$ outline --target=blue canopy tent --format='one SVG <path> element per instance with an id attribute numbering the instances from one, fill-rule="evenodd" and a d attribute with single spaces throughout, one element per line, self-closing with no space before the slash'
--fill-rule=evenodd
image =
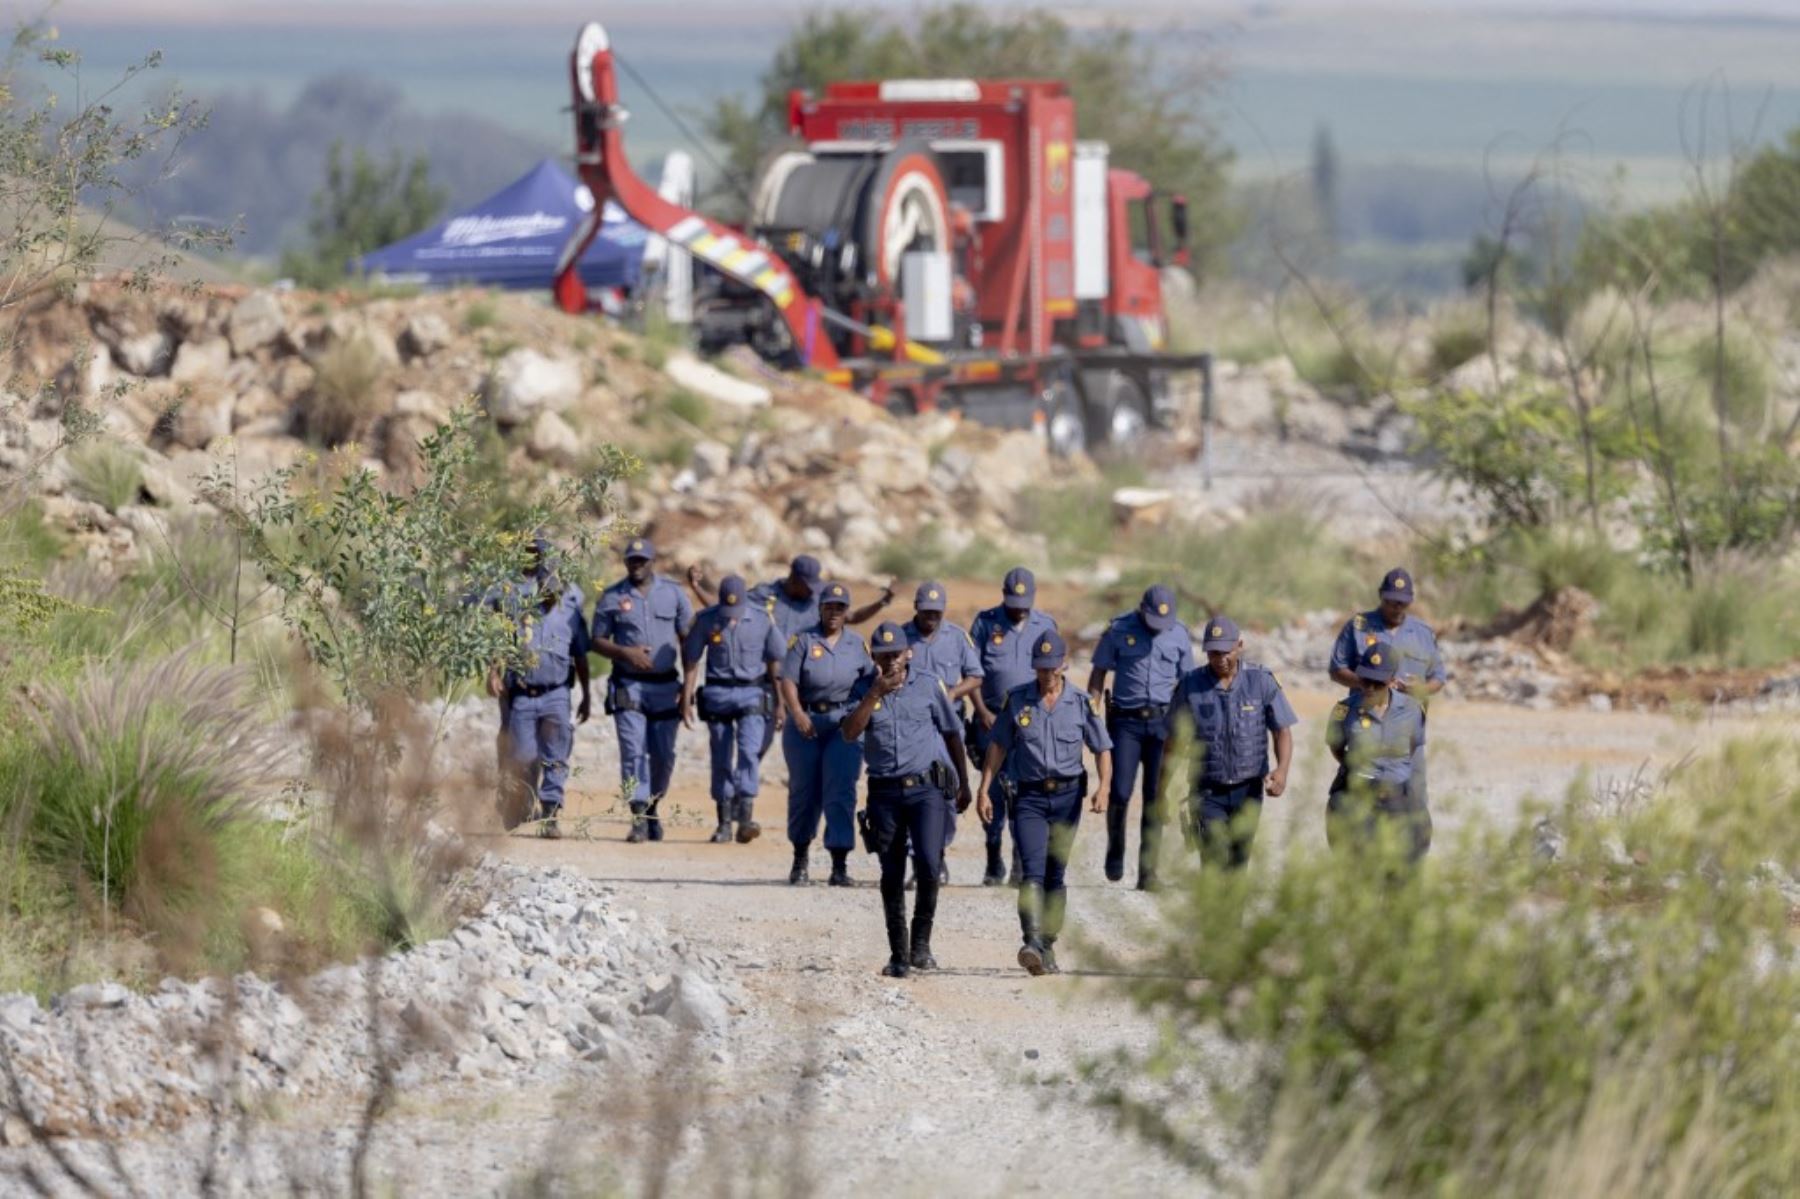
<path id="1" fill-rule="evenodd" d="M 479 203 L 425 231 L 354 260 L 353 267 L 361 273 L 394 282 L 436 286 L 467 284 L 516 289 L 549 289 L 559 253 L 579 221 L 594 203 L 589 191 L 553 160 L 545 159 L 517 181 Z M 647 232 L 610 201 L 603 215 L 602 228 L 580 260 L 580 277 L 591 288 L 631 286 L 638 282 Z"/>

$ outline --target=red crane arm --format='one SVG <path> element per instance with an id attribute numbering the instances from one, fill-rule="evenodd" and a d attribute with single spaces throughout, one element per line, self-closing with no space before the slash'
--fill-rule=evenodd
<path id="1" fill-rule="evenodd" d="M 589 23 L 580 30 L 571 59 L 578 175 L 593 195 L 593 205 L 560 253 L 553 288 L 556 301 L 563 310 L 576 314 L 588 308 L 586 289 L 579 276 L 578 262 L 600 227 L 607 199 L 615 200 L 631 218 L 740 283 L 765 295 L 787 326 L 802 366 L 834 368 L 839 361 L 825 328 L 822 303 L 806 292 L 782 260 L 739 232 L 664 199 L 633 172 L 625 154 L 621 129 L 626 112 L 619 103 L 617 81 L 608 35 L 599 23 Z"/>

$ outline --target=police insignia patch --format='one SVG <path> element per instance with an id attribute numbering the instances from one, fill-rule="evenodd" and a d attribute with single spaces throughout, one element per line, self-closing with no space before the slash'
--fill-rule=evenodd
<path id="1" fill-rule="evenodd" d="M 817 659 L 822 658 L 824 654 L 824 647 L 816 644 L 810 649 L 811 657 Z"/>
<path id="2" fill-rule="evenodd" d="M 1365 645 L 1374 645 L 1378 639 L 1376 635 L 1372 634 L 1368 634 L 1365 638 Z"/>
<path id="3" fill-rule="evenodd" d="M 1213 625 L 1210 631 L 1210 635 L 1215 638 L 1224 636 L 1222 627 L 1218 625 Z"/>
<path id="4" fill-rule="evenodd" d="M 1407 580 L 1403 577 L 1397 577 L 1393 583 L 1394 589 L 1399 590 L 1405 590 L 1407 587 Z"/>
<path id="5" fill-rule="evenodd" d="M 1031 723 L 1031 719 L 1029 713 L 1021 713 L 1018 719 L 1018 723 L 1020 727 L 1029 727 Z"/>
<path id="6" fill-rule="evenodd" d="M 735 594 L 726 596 L 724 602 L 728 605 L 736 605 L 738 601 L 738 598 Z"/>
<path id="7" fill-rule="evenodd" d="M 1022 582 L 1014 583 L 1014 594 L 1023 595 L 1026 593 L 1027 589 L 1026 585 Z"/>
<path id="8" fill-rule="evenodd" d="M 1355 629 L 1360 631 L 1366 627 L 1366 617 L 1358 613 L 1353 619 L 1352 625 Z"/>
<path id="9" fill-rule="evenodd" d="M 1159 603 L 1157 607 L 1159 615 L 1169 615 L 1170 606 L 1166 603 Z"/>
<path id="10" fill-rule="evenodd" d="M 1371 665 L 1382 665 L 1382 658 L 1379 652 L 1377 652 L 1370 654 L 1369 661 Z"/>
<path id="11" fill-rule="evenodd" d="M 1004 634 L 997 632 L 992 636 L 992 644 L 998 646 L 1004 643 Z"/>
<path id="12" fill-rule="evenodd" d="M 722 644 L 722 633 L 715 631 L 710 638 L 711 644 Z"/>
<path id="13" fill-rule="evenodd" d="M 620 604 L 620 611 L 629 612 L 633 609 L 633 602 L 629 599 L 623 599 Z"/>
<path id="14" fill-rule="evenodd" d="M 1135 635 L 1127 635 L 1126 640 L 1126 644 L 1129 646 L 1135 646 Z"/>
<path id="15" fill-rule="evenodd" d="M 882 641 L 885 643 L 891 643 L 894 639 L 894 633 L 890 630 L 882 632 Z"/>
<path id="16" fill-rule="evenodd" d="M 797 643 L 799 638 L 799 634 L 791 634 L 788 640 L 788 648 L 790 649 L 794 648 Z"/>
<path id="17" fill-rule="evenodd" d="M 1050 642 L 1046 640 L 1040 644 L 1039 651 L 1041 653 L 1047 654 L 1051 652 L 1052 647 Z"/>
<path id="18" fill-rule="evenodd" d="M 939 592 L 935 590 L 930 590 L 928 593 L 928 599 L 935 600 L 940 598 Z"/>
<path id="19" fill-rule="evenodd" d="M 1371 719 L 1365 715 L 1360 721 L 1361 727 L 1366 729 L 1371 727 L 1372 723 Z"/>
<path id="20" fill-rule="evenodd" d="M 879 711 L 882 707 L 882 701 L 878 700 L 873 705 L 872 711 Z"/>

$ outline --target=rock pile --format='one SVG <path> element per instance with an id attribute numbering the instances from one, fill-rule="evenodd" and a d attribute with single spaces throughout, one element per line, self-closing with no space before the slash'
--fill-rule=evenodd
<path id="1" fill-rule="evenodd" d="M 188 982 L 171 979 L 146 996 L 112 983 L 85 984 L 58 997 L 46 1011 L 32 995 L 0 995 L 0 1046 L 22 1093 L 17 1107 L 0 1091 L 9 1146 L 45 1136 L 119 1135 L 221 1115 L 256 1097 L 301 1100 L 367 1092 L 384 1061 L 401 1089 L 452 1077 L 507 1081 L 543 1061 L 577 1058 L 611 1068 L 640 1066 L 672 1036 L 690 1035 L 702 1050 L 724 1056 L 739 997 L 720 962 L 687 946 L 619 904 L 609 888 L 562 869 L 537 871 L 487 860 L 473 872 L 472 885 L 493 888 L 485 908 L 447 938 L 373 962 L 335 967 L 293 984 L 249 976 Z"/>

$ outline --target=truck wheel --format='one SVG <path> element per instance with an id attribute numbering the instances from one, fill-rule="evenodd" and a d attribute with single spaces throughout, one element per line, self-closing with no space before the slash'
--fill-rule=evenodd
<path id="1" fill-rule="evenodd" d="M 1049 450 L 1057 457 L 1070 458 L 1086 453 L 1089 443 L 1089 432 L 1080 395 L 1071 381 L 1064 379 L 1051 384 L 1045 393 L 1046 433 Z"/>
<path id="2" fill-rule="evenodd" d="M 1151 418 L 1149 399 L 1138 381 L 1124 371 L 1109 370 L 1084 375 L 1083 381 L 1087 395 L 1088 436 L 1093 443 L 1118 448 L 1131 447 L 1142 441 L 1150 428 Z"/>

